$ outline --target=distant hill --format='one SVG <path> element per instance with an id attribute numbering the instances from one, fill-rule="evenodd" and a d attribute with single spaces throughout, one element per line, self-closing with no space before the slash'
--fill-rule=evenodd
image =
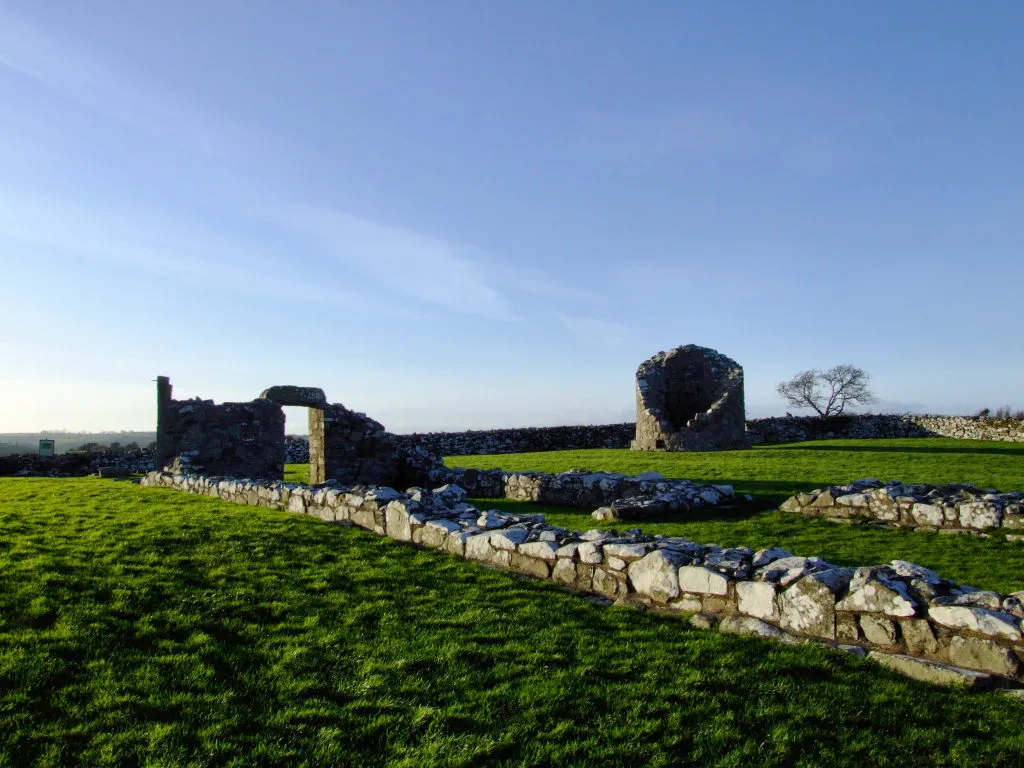
<path id="1" fill-rule="evenodd" d="M 0 433 L 0 456 L 15 453 L 37 453 L 39 439 L 54 439 L 57 453 L 62 453 L 90 443 L 106 446 L 116 442 L 123 446 L 136 442 L 141 447 L 145 447 L 156 439 L 156 432 L 131 432 L 127 431 L 94 433 L 88 432 L 56 432 L 22 433 Z"/>

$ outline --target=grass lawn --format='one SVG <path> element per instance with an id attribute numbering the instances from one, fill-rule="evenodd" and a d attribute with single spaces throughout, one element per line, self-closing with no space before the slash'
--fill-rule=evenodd
<path id="1" fill-rule="evenodd" d="M 738 492 L 778 503 L 795 493 L 867 477 L 911 483 L 968 483 L 1004 491 L 1024 490 L 1024 444 L 932 438 L 913 439 L 845 440 L 817 441 L 756 447 L 749 450 L 693 453 L 644 452 L 625 450 L 587 450 L 498 455 L 449 457 L 447 465 L 486 469 L 498 467 L 508 471 L 534 470 L 554 473 L 577 468 L 634 475 L 654 469 L 667 477 L 734 485 Z"/>
<path id="2" fill-rule="evenodd" d="M 1024 589 L 1024 545 L 993 539 L 885 530 L 873 525 L 842 525 L 775 511 L 774 506 L 793 493 L 865 477 L 935 484 L 962 482 L 1003 490 L 1024 489 L 1024 446 L 1019 444 L 941 439 L 820 441 L 760 447 L 749 450 L 706 453 L 657 453 L 622 450 L 591 450 L 502 455 L 449 457 L 449 466 L 559 472 L 575 467 L 632 474 L 654 469 L 669 477 L 735 485 L 738 493 L 754 495 L 761 509 L 705 510 L 638 523 L 618 523 L 620 529 L 640 525 L 646 532 L 685 536 L 702 543 L 754 547 L 782 546 L 804 556 L 819 555 L 840 565 L 871 565 L 895 559 L 911 560 L 936 570 L 941 576 L 986 589 L 1008 592 Z M 579 530 L 609 526 L 593 520 L 588 511 L 478 498 L 474 503 L 483 507 L 546 513 L 551 523 Z"/>
<path id="3" fill-rule="evenodd" d="M 552 587 L 317 520 L 122 482 L 90 479 L 0 479 L 0 766 L 61 765 L 369 765 L 426 766 L 501 765 L 1019 766 L 1024 750 L 1024 708 L 998 694 L 932 688 L 838 653 L 692 629 L 680 619 L 606 608 Z"/>

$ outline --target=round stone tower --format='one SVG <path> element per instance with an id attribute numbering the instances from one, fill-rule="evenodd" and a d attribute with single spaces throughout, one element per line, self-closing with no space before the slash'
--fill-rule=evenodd
<path id="1" fill-rule="evenodd" d="M 702 451 L 737 449 L 750 447 L 746 438 L 743 368 L 733 360 L 712 349 L 694 345 L 687 345 L 654 355 L 639 366 L 636 376 L 637 417 L 636 436 L 631 447 L 635 450 Z"/>

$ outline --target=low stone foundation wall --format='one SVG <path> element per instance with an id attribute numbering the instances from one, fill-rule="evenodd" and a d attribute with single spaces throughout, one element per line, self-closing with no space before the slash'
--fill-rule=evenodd
<path id="1" fill-rule="evenodd" d="M 844 486 L 833 486 L 795 495 L 781 505 L 783 511 L 838 520 L 867 520 L 916 530 L 955 534 L 962 533 L 992 535 L 1003 533 L 1009 541 L 1024 541 L 1024 492 L 986 491 L 970 485 L 905 485 L 896 480 L 884 483 L 876 479 L 861 479 Z"/>
<path id="2" fill-rule="evenodd" d="M 1018 684 L 1022 682 L 1024 591 L 1006 596 L 953 583 L 920 566 L 901 561 L 866 568 L 841 568 L 817 558 L 798 557 L 782 549 L 753 550 L 699 544 L 680 537 L 647 536 L 636 530 L 622 534 L 611 531 L 571 531 L 547 524 L 542 515 L 511 515 L 496 511 L 481 511 L 465 503 L 466 491 L 451 484 L 431 491 L 415 487 L 403 493 L 383 487 L 313 487 L 151 471 L 142 484 L 168 487 L 240 503 L 309 515 L 331 523 L 352 524 L 383 535 L 614 600 L 667 612 L 698 612 L 705 626 L 717 622 L 723 631 L 756 634 L 789 642 L 819 641 L 870 657 L 920 679 L 971 684 Z"/>
<path id="3" fill-rule="evenodd" d="M 590 509 L 599 507 L 592 517 L 602 520 L 634 520 L 662 514 L 727 503 L 734 499 L 734 489 L 728 485 L 710 485 L 681 480 L 668 480 L 655 471 L 636 476 L 608 473 L 591 473 L 583 469 L 555 474 L 536 472 L 512 473 L 498 469 L 486 470 L 457 468 L 448 470 L 446 480 L 465 489 L 470 497 L 500 498 Z"/>

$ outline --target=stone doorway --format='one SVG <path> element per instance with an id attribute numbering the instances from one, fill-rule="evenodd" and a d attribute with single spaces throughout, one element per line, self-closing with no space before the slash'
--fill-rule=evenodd
<path id="1" fill-rule="evenodd" d="M 285 385 L 276 385 L 265 390 L 260 394 L 259 399 L 270 400 L 283 407 L 306 407 L 308 414 L 309 467 L 310 476 L 308 481 L 312 484 L 322 483 L 326 480 L 325 443 L 325 427 L 324 410 L 328 405 L 324 391 L 320 388 Z"/>

